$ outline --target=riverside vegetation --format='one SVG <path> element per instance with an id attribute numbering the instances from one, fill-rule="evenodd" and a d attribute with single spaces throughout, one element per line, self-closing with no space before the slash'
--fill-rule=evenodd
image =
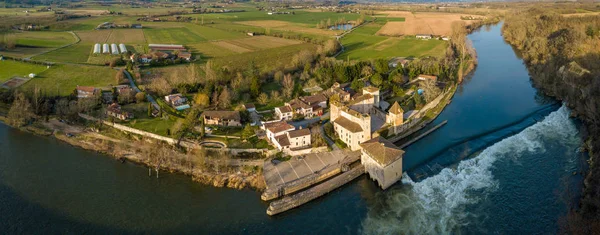
<path id="1" fill-rule="evenodd" d="M 548 95 L 564 101 L 567 106 L 572 110 L 573 115 L 582 120 L 586 125 L 588 134 L 586 143 L 590 154 L 590 167 L 584 182 L 584 192 L 579 206 L 573 205 L 562 226 L 565 232 L 575 234 L 591 234 L 600 232 L 600 98 L 600 16 L 596 14 L 586 14 L 574 16 L 560 15 L 566 11 L 562 8 L 533 8 L 514 12 L 506 16 L 503 32 L 505 39 L 520 50 L 528 68 L 535 86 Z M 595 6 L 591 4 L 587 5 L 573 4 L 569 8 L 589 8 L 594 10 Z"/>
<path id="2" fill-rule="evenodd" d="M 153 68 L 121 60 L 119 64 L 111 63 L 110 67 L 124 65 L 126 70 L 134 75 L 135 83 L 144 91 L 137 94 L 122 94 L 112 98 L 140 118 L 121 124 L 183 141 L 200 141 L 206 139 L 199 116 L 204 110 L 219 109 L 241 109 L 241 105 L 248 102 L 256 102 L 259 110 L 271 109 L 290 99 L 308 94 L 301 88 L 319 86 L 326 89 L 336 82 L 350 83 L 353 90 L 360 90 L 368 84 L 390 92 L 391 97 L 404 97 L 406 92 L 401 85 L 421 74 L 433 74 L 448 86 L 454 86 L 462 81 L 463 77 L 475 67 L 476 57 L 465 38 L 469 30 L 463 21 L 452 24 L 452 40 L 443 47 L 437 57 L 416 56 L 406 68 L 389 66 L 389 58 L 375 58 L 355 60 L 339 60 L 333 57 L 343 49 L 336 39 L 318 40 L 307 40 L 303 43 L 283 47 L 288 53 L 286 59 L 279 58 L 280 54 L 274 54 L 278 62 L 272 63 L 263 57 L 274 50 L 244 53 L 237 55 L 207 60 L 194 61 L 187 65 L 169 66 Z M 83 121 L 78 114 L 82 113 L 106 119 L 104 112 L 107 105 L 102 102 L 101 97 L 76 99 L 75 85 L 88 85 L 103 87 L 129 83 L 121 71 L 102 66 L 70 63 L 62 65 L 60 60 L 46 71 L 41 73 L 42 79 L 33 79 L 22 87 L 0 91 L 0 107 L 6 117 L 4 121 L 15 127 L 50 134 L 74 145 L 149 165 L 157 175 L 159 169 L 182 172 L 211 185 L 239 188 L 248 186 L 263 189 L 260 168 L 255 165 L 231 164 L 239 160 L 218 151 L 192 150 L 177 146 L 161 145 L 135 135 L 125 134 L 95 122 Z M 163 111 L 157 118 L 150 116 L 151 106 L 143 95 L 148 94 L 156 98 L 173 93 L 182 93 L 192 99 L 192 109 L 183 112 L 175 111 L 158 98 Z M 70 83 L 52 86 L 45 85 L 61 79 L 54 76 L 44 77 L 58 68 L 77 68 L 77 75 L 67 74 Z M 226 23 L 215 19 L 223 15 L 202 14 L 203 19 L 213 19 L 217 22 L 210 27 L 188 22 L 190 26 L 203 29 L 216 29 Z M 410 109 L 417 108 L 429 101 L 416 94 L 405 100 Z M 64 120 L 73 128 L 83 130 L 71 138 L 64 137 L 72 131 L 50 123 L 57 120 Z M 92 17 L 83 21 L 55 20 L 73 26 L 91 19 L 94 24 L 108 19 Z M 337 13 L 303 11 L 301 15 L 329 16 Z M 161 26 L 173 26 L 168 22 L 153 23 L 154 31 L 164 30 Z M 225 32 L 238 38 L 246 37 L 245 32 Z M 49 17 L 47 24 L 54 30 L 56 26 Z M 103 79 L 93 79 L 96 83 L 87 80 L 101 74 Z M 246 15 L 266 15 L 265 12 L 253 12 Z M 163 74 L 151 78 L 146 74 Z M 3 46 L 13 44 L 10 39 Z M 247 115 L 243 115 L 242 120 L 248 119 Z M 248 156 L 255 160 L 258 156 Z M 414 40 L 415 45 L 422 42 Z M 45 81 L 44 85 L 35 83 Z M 363 17 L 355 13 L 356 18 Z M 86 71 L 92 76 L 85 76 Z"/>

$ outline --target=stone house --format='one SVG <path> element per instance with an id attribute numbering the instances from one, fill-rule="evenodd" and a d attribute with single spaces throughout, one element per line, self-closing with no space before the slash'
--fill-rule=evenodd
<path id="1" fill-rule="evenodd" d="M 365 170 L 373 180 L 377 181 L 380 187 L 385 190 L 401 179 L 403 171 L 402 170 L 402 159 L 405 152 L 386 139 L 379 136 L 361 144 L 361 162 L 365 169 Z"/>
<path id="2" fill-rule="evenodd" d="M 100 92 L 100 90 L 94 87 L 88 86 L 77 86 L 76 90 L 77 92 L 77 98 L 91 98 L 93 97 Z"/>
<path id="3" fill-rule="evenodd" d="M 204 111 L 201 116 L 204 120 L 204 124 L 207 125 L 230 126 L 242 126 L 241 122 L 241 118 L 239 112 L 237 111 Z"/>
<path id="4" fill-rule="evenodd" d="M 114 104 L 109 105 L 106 110 L 106 114 L 109 116 L 114 117 L 121 120 L 126 120 L 134 118 L 134 114 L 126 111 L 121 110 L 121 106 L 116 103 L 112 103 Z"/>

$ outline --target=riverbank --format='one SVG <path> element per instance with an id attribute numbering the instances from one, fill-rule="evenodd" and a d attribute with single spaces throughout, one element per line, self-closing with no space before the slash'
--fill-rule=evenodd
<path id="1" fill-rule="evenodd" d="M 589 152 L 589 169 L 583 182 L 584 186 L 583 193 L 579 205 L 571 205 L 571 210 L 566 217 L 563 227 L 564 232 L 579 234 L 589 234 L 597 230 L 600 225 L 600 163 L 600 91 L 598 61 L 598 52 L 595 40 L 587 39 L 585 29 L 589 22 L 597 21 L 598 17 L 589 17 L 585 20 L 554 15 L 549 11 L 540 11 L 536 9 L 515 13 L 506 18 L 506 23 L 502 29 L 506 41 L 520 50 L 535 87 L 545 94 L 563 102 L 572 110 L 572 115 L 583 121 L 586 131 L 582 134 L 586 140 L 583 147 Z M 536 47 L 528 46 L 535 41 Z"/>
<path id="2" fill-rule="evenodd" d="M 10 125 L 5 116 L 0 116 L 0 122 L 17 129 L 37 135 L 55 138 L 72 146 L 100 153 L 120 161 L 129 161 L 149 168 L 149 176 L 159 177 L 160 171 L 166 171 L 172 173 L 178 173 L 191 176 L 193 181 L 215 187 L 225 187 L 237 189 L 251 188 L 260 191 L 266 189 L 261 167 L 239 166 L 234 166 L 234 160 L 227 155 L 216 150 L 190 151 L 186 152 L 175 149 L 168 145 L 162 144 L 157 141 L 128 134 L 107 127 L 101 128 L 98 132 L 94 132 L 83 126 L 63 123 L 51 118 L 48 122 L 38 121 L 22 127 L 15 127 Z M 151 157 L 149 151 L 156 151 L 150 146 L 159 146 L 166 157 L 159 159 Z M 122 135 L 121 138 L 114 138 L 109 135 Z"/>

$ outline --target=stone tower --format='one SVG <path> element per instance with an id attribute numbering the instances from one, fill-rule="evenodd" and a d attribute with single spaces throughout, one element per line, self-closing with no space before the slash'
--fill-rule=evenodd
<path id="1" fill-rule="evenodd" d="M 399 127 L 403 124 L 403 117 L 404 111 L 400 106 L 397 101 L 391 106 L 391 107 L 388 112 L 387 118 L 386 122 L 391 125 L 390 131 L 394 132 L 390 134 L 396 134 L 400 131 Z"/>
<path id="2" fill-rule="evenodd" d="M 363 88 L 363 95 L 368 94 L 369 94 L 373 95 L 374 99 L 374 107 L 380 108 L 380 92 L 378 88 L 372 86 L 368 86 Z"/>

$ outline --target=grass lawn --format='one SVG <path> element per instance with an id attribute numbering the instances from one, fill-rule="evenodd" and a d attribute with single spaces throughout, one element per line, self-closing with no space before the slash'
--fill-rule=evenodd
<path id="1" fill-rule="evenodd" d="M 56 32 L 40 31 L 38 32 L 23 32 L 14 34 L 16 37 L 16 41 L 17 45 L 21 46 L 32 47 L 45 47 L 47 48 L 58 47 L 72 43 L 76 41 L 75 37 L 71 34 L 67 32 Z"/>
<path id="2" fill-rule="evenodd" d="M 391 37 L 374 35 L 385 22 L 376 21 L 368 24 L 361 27 L 344 37 L 341 41 L 345 48 L 345 52 L 339 55 L 337 59 L 366 60 L 377 58 L 408 57 L 437 56 L 442 56 L 447 46 L 447 42 L 439 40 L 423 40 L 407 37 Z"/>
<path id="3" fill-rule="evenodd" d="M 237 21 L 271 20 L 287 21 L 287 22 L 308 24 L 312 25 L 309 27 L 316 27 L 316 24 L 323 20 L 327 21 L 329 18 L 333 22 L 341 18 L 348 20 L 355 20 L 359 18 L 361 14 L 351 13 L 321 12 L 313 12 L 298 10 L 289 10 L 296 14 L 280 14 L 268 15 L 266 11 L 252 11 L 244 12 L 222 13 L 219 14 L 224 20 Z M 207 19 L 205 16 L 205 23 Z"/>
<path id="4" fill-rule="evenodd" d="M 186 24 L 186 28 L 189 28 L 193 32 L 199 35 L 207 40 L 218 40 L 233 39 L 237 39 L 246 37 L 246 35 L 242 33 L 230 32 L 215 28 L 200 25 L 189 23 L 190 24 Z"/>
<path id="5" fill-rule="evenodd" d="M 301 44 L 293 45 L 281 47 L 262 50 L 261 51 L 251 52 L 217 58 L 214 61 L 216 65 L 222 66 L 226 65 L 233 69 L 244 68 L 248 65 L 250 61 L 254 61 L 256 66 L 263 71 L 270 71 L 288 65 L 292 57 L 302 50 L 316 50 L 317 45 L 308 43 L 303 43 Z"/>
<path id="6" fill-rule="evenodd" d="M 206 41 L 206 39 L 196 34 L 187 28 L 167 28 L 153 29 L 155 28 L 150 29 L 146 28 L 147 29 L 143 29 L 146 40 L 149 43 L 154 43 L 158 44 L 162 43 L 167 44 L 185 44 L 198 42 L 202 41 Z"/>
<path id="7" fill-rule="evenodd" d="M 152 117 L 147 115 L 147 111 L 148 103 L 142 103 L 138 104 L 131 104 L 123 106 L 123 109 L 134 113 L 135 118 L 127 122 L 121 124 L 134 128 L 153 133 L 163 136 L 172 137 L 167 135 L 167 130 L 173 127 L 178 118 L 174 117 L 171 114 L 168 119 L 158 118 Z"/>
<path id="8" fill-rule="evenodd" d="M 82 43 L 78 43 L 73 45 L 53 51 L 37 56 L 33 57 L 32 59 L 36 60 L 56 62 L 83 63 L 86 63 L 91 52 L 92 52 L 94 44 Z"/>
<path id="9" fill-rule="evenodd" d="M 46 91 L 49 95 L 53 95 L 57 94 L 61 96 L 67 96 L 72 94 L 77 85 L 84 86 L 105 87 L 115 82 L 115 75 L 117 71 L 107 67 L 91 66 L 59 65 L 54 65 L 50 68 L 42 72 L 35 78 L 20 87 L 20 89 L 31 89 L 35 87 L 38 87 Z"/>
<path id="10" fill-rule="evenodd" d="M 29 73 L 33 73 L 38 74 L 45 70 L 47 66 L 21 62 L 9 60 L 4 60 L 0 62 L 0 82 L 3 82 L 14 76 L 19 76 L 26 77 Z"/>

